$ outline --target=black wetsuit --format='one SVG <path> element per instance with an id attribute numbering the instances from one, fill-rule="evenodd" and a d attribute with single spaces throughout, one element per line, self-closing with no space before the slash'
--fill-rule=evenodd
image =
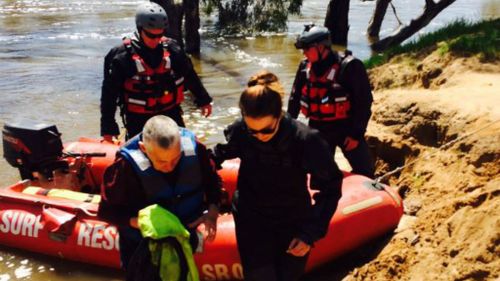
<path id="1" fill-rule="evenodd" d="M 352 167 L 354 173 L 361 174 L 369 177 L 373 177 L 374 169 L 374 164 L 367 144 L 364 137 L 369 119 L 371 115 L 371 106 L 373 99 L 368 77 L 363 63 L 358 59 L 352 59 L 341 71 L 339 82 L 350 94 L 350 100 L 351 106 L 349 118 L 332 121 L 327 121 L 309 120 L 309 126 L 319 130 L 328 142 L 334 155 L 336 147 L 340 148 Z M 288 112 L 293 118 L 297 118 L 299 114 L 302 89 L 307 82 L 306 69 L 308 61 L 304 59 L 299 66 L 292 89 L 288 105 Z M 323 75 L 331 66 L 334 62 L 340 62 L 340 58 L 337 53 L 333 53 L 325 59 L 312 65 L 312 71 L 318 76 Z M 360 142 L 357 147 L 350 151 L 345 151 L 344 142 L 348 136 Z"/>
<path id="2" fill-rule="evenodd" d="M 131 55 L 124 44 L 111 49 L 105 58 L 104 67 L 104 78 L 102 86 L 101 105 L 101 135 L 119 135 L 118 123 L 114 120 L 117 106 L 121 106 L 123 97 L 125 80 L 135 75 L 137 71 L 135 62 L 131 59 Z M 201 107 L 209 104 L 212 100 L 195 71 L 191 61 L 184 52 L 174 40 L 169 40 L 166 47 L 170 53 L 171 65 L 172 70 L 180 77 L 184 77 L 184 86 L 194 94 L 196 106 Z M 134 50 L 144 61 L 150 67 L 155 68 L 159 66 L 163 58 L 163 47 L 160 43 L 156 49 L 150 49 L 144 46 L 142 42 L 137 40 L 133 40 L 131 45 Z M 128 112 L 123 108 L 124 121 L 127 131 L 127 139 L 131 138 L 141 131 L 146 121 L 151 117 L 158 114 L 141 114 Z M 180 106 L 176 106 L 168 110 L 157 113 L 171 117 L 180 127 L 185 127 L 182 115 L 182 110 Z"/>

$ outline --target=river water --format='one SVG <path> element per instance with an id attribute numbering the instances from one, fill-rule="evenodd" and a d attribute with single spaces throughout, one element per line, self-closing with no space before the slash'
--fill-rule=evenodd
<path id="1" fill-rule="evenodd" d="M 99 105 L 103 58 L 110 48 L 120 43 L 120 39 L 134 31 L 134 12 L 139 0 L 0 0 L 0 125 L 20 119 L 29 119 L 57 125 L 64 141 L 76 140 L 80 136 L 99 137 Z M 287 33 L 255 37 L 239 37 L 225 38 L 217 37 L 213 31 L 215 17 L 203 16 L 202 21 L 202 37 L 201 56 L 192 60 L 208 91 L 215 100 L 213 114 L 209 119 L 201 117 L 188 100 L 185 104 L 187 127 L 193 130 L 209 147 L 223 140 L 222 129 L 238 117 L 237 99 L 248 77 L 257 71 L 264 68 L 277 73 L 286 89 L 290 89 L 301 55 L 293 46 L 294 39 L 300 32 L 304 23 L 311 22 L 322 24 L 326 11 L 327 1 L 305 0 L 301 16 L 291 17 L 288 25 L 289 29 Z M 1 247 L 0 252 L 0 281 L 15 280 L 122 280 L 123 274 L 118 271 L 85 265 Z M 432 21 L 420 34 L 434 30 L 458 18 L 465 18 L 473 21 L 500 16 L 500 0 L 458 0 Z M 353 0 L 351 4 L 350 17 L 349 47 L 359 58 L 366 59 L 371 55 L 366 36 L 366 28 L 375 3 Z M 395 0 L 394 4 L 401 20 L 406 23 L 420 14 L 425 1 Z M 19 174 L 2 159 L 0 163 L 0 186 L 7 186 L 17 180 Z M 381 30 L 381 37 L 392 32 L 397 26 L 397 21 L 390 9 Z"/>

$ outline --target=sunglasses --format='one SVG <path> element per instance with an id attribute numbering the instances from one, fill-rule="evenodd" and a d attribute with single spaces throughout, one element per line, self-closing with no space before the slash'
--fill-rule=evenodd
<path id="1" fill-rule="evenodd" d="M 154 34 L 149 32 L 145 29 L 142 30 L 146 36 L 152 39 L 156 39 L 160 38 L 164 36 L 163 33 L 158 34 Z"/>
<path id="2" fill-rule="evenodd" d="M 310 49 L 315 48 L 319 45 L 317 44 L 310 44 L 312 45 L 305 46 L 302 48 L 304 52 L 308 51 Z"/>
<path id="3" fill-rule="evenodd" d="M 268 135 L 274 133 L 278 127 L 279 119 L 277 119 L 277 120 L 274 124 L 274 125 L 258 130 L 256 130 L 252 129 L 247 126 L 247 130 L 249 134 L 254 135 L 261 134 Z"/>

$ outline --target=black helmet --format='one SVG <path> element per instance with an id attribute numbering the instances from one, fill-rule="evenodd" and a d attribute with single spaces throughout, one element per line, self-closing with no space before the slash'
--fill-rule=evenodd
<path id="1" fill-rule="evenodd" d="M 167 15 L 164 9 L 159 5 L 155 3 L 149 2 L 145 2 L 140 5 L 137 9 L 135 19 L 136 25 L 138 29 L 142 28 L 151 29 L 164 29 L 168 27 L 168 20 Z"/>
<path id="2" fill-rule="evenodd" d="M 316 26 L 313 24 L 305 25 L 304 31 L 298 36 L 294 46 L 298 49 L 303 49 L 314 44 L 322 44 L 329 47 L 331 46 L 330 32 L 327 28 L 320 26 Z"/>

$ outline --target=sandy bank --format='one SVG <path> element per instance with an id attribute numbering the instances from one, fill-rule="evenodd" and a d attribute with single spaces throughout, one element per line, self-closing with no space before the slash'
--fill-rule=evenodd
<path id="1" fill-rule="evenodd" d="M 388 180 L 392 185 L 397 187 L 405 200 L 406 214 L 391 240 L 374 259 L 351 272 L 344 280 L 498 280 L 500 272 L 500 175 L 500 63 L 481 64 L 476 58 L 455 58 L 433 54 L 420 59 L 421 64 L 412 63 L 404 57 L 397 58 L 387 65 L 376 68 L 369 73 L 375 89 L 374 113 L 368 131 L 369 142 L 377 155 L 377 171 L 379 175 L 412 161 L 416 162 Z M 445 150 L 440 146 L 468 135 Z"/>

